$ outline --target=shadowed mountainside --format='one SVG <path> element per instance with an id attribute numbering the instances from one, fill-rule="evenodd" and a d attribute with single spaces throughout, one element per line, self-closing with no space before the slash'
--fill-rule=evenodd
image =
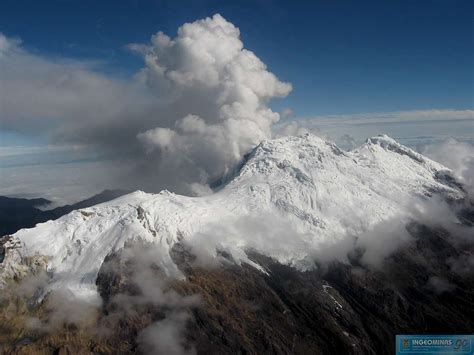
<path id="1" fill-rule="evenodd" d="M 25 228 L 32 228 L 37 224 L 56 219 L 74 210 L 89 207 L 94 205 L 112 200 L 130 192 L 125 190 L 105 190 L 89 198 L 74 204 L 62 206 L 49 210 L 42 210 L 37 207 L 44 207 L 52 202 L 42 198 L 30 199 L 16 198 L 0 196 L 0 236 L 14 233 L 20 229 Z"/>

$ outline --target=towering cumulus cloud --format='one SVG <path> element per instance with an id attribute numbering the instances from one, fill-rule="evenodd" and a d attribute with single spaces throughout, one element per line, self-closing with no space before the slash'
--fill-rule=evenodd
<path id="1" fill-rule="evenodd" d="M 239 37 L 239 29 L 219 15 L 184 25 L 178 30 L 178 36 L 173 39 L 160 32 L 153 36 L 150 45 L 133 44 L 128 47 L 144 56 L 146 67 L 138 75 L 139 79 L 159 97 L 167 96 L 170 110 L 170 119 L 158 123 L 157 127 L 141 132 L 137 136 L 148 152 L 160 151 L 165 164 L 174 165 L 194 166 L 200 180 L 204 182 L 221 175 L 241 158 L 243 154 L 260 141 L 271 136 L 271 126 L 279 120 L 279 114 L 274 112 L 267 107 L 268 99 L 286 96 L 291 90 L 291 84 L 281 82 L 267 70 L 265 64 L 252 52 L 243 48 L 243 44 Z"/>
<path id="2" fill-rule="evenodd" d="M 97 63 L 81 62 L 35 55 L 24 49 L 19 41 L 0 36 L 0 68 L 5 89 L 2 93 L 5 103 L 2 110 L 2 124 L 8 129 L 24 132 L 34 129 L 56 142 L 84 147 L 120 158 L 129 187 L 156 190 L 166 187 L 182 192 L 191 187 L 195 193 L 205 193 L 208 189 L 207 184 L 226 173 L 241 157 L 262 140 L 271 136 L 271 126 L 279 120 L 279 115 L 266 105 L 271 98 L 286 96 L 291 90 L 291 85 L 278 80 L 254 53 L 244 48 L 238 28 L 217 14 L 212 17 L 185 24 L 179 28 L 176 38 L 171 38 L 161 32 L 153 35 L 149 44 L 131 44 L 126 47 L 143 58 L 145 65 L 130 81 L 124 81 L 103 73 Z"/>

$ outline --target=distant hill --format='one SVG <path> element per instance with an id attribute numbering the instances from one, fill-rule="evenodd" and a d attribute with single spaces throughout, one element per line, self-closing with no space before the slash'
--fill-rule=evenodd
<path id="1" fill-rule="evenodd" d="M 40 223 L 50 220 L 56 219 L 74 210 L 88 207 L 112 200 L 130 192 L 125 190 L 105 190 L 100 193 L 74 204 L 62 206 L 49 210 L 42 210 L 38 208 L 47 205 L 52 202 L 43 198 L 28 199 L 22 198 L 16 198 L 0 196 L 0 237 L 7 234 L 12 234 L 23 228 L 31 228 Z"/>

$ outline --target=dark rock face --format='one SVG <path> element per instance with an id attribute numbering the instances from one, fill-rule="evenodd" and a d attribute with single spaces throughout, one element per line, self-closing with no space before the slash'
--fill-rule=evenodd
<path id="1" fill-rule="evenodd" d="M 249 267 L 229 267 L 224 271 L 195 271 L 190 273 L 188 283 L 181 286 L 185 292 L 199 293 L 206 301 L 202 307 L 194 310 L 194 322 L 190 325 L 189 339 L 194 342 L 199 353 L 270 353 L 291 354 L 295 353 L 346 354 L 393 354 L 396 334 L 459 333 L 472 333 L 474 329 L 474 281 L 471 275 L 456 275 L 449 270 L 449 260 L 461 259 L 463 254 L 445 243 L 443 237 L 435 232 L 422 229 L 418 231 L 422 237 L 414 244 L 392 256 L 380 270 L 372 270 L 336 263 L 330 265 L 326 271 L 300 272 L 259 255 L 253 255 L 252 259 L 268 270 L 268 276 Z M 453 288 L 438 291 L 429 285 L 433 275 L 441 279 L 446 279 Z"/>
<path id="2" fill-rule="evenodd" d="M 0 239 L 0 264 L 3 263 L 5 256 L 6 252 L 5 248 L 5 244 L 11 240 L 11 236 L 7 235 Z"/>
<path id="3" fill-rule="evenodd" d="M 415 238 L 412 243 L 394 253 L 377 269 L 362 267 L 357 257 L 353 257 L 352 266 L 336 262 L 317 270 L 302 272 L 261 255 L 249 252 L 250 258 L 267 270 L 266 274 L 248 265 L 238 266 L 230 261 L 221 267 L 211 269 L 196 267 L 192 256 L 184 248 L 176 247 L 172 255 L 188 278 L 185 282 L 175 282 L 170 286 L 181 295 L 201 295 L 201 304 L 187 311 L 192 315 L 184 332 L 188 343 L 193 345 L 199 354 L 243 353 L 247 354 L 393 354 L 396 334 L 472 333 L 474 329 L 474 280 L 472 269 L 462 263 L 474 257 L 474 251 L 465 244 L 454 244 L 447 231 L 430 229 L 423 225 L 413 224 L 408 229 Z M 106 304 L 113 294 L 124 292 L 123 277 L 104 273 L 98 278 L 98 285 Z M 155 309 L 147 313 L 166 317 L 166 313 Z M 136 341 L 133 337 L 139 330 L 135 329 L 126 341 L 132 344 Z M 107 270 L 119 270 L 115 266 Z M 127 286 L 128 292 L 133 289 Z"/>
<path id="4" fill-rule="evenodd" d="M 15 233 L 18 229 L 32 227 L 36 224 L 35 221 L 40 221 L 43 211 L 42 211 L 36 207 L 47 205 L 50 201 L 43 199 L 32 199 L 34 200 L 15 198 L 0 196 L 0 236 Z"/>

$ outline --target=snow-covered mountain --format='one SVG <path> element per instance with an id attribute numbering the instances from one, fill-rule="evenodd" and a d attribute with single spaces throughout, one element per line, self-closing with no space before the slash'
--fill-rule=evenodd
<path id="1" fill-rule="evenodd" d="M 332 143 L 312 135 L 299 137 L 287 137 L 263 142 L 251 152 L 237 173 L 214 194 L 200 197 L 187 197 L 164 191 L 158 194 L 151 194 L 138 191 L 96 206 L 75 211 L 54 221 L 38 224 L 35 228 L 19 230 L 16 234 L 4 238 L 3 260 L 0 264 L 0 280 L 25 274 L 35 268 L 46 267 L 51 277 L 49 289 L 61 288 L 70 290 L 79 297 L 92 298 L 97 296 L 96 285 L 97 274 L 107 255 L 122 248 L 129 241 L 142 240 L 156 244 L 162 250 L 156 262 L 169 275 L 180 278 L 181 274 L 170 255 L 171 249 L 179 243 L 186 244 L 199 256 L 206 258 L 217 257 L 217 250 L 224 250 L 238 262 L 246 262 L 261 268 L 247 258 L 245 251 L 250 248 L 284 263 L 303 269 L 308 267 L 311 253 L 348 235 L 358 235 L 384 221 L 404 213 L 406 205 L 417 198 L 428 196 L 437 190 L 458 199 L 463 196 L 463 191 L 450 180 L 448 169 L 385 136 L 371 138 L 359 148 L 349 152 L 342 151 Z"/>

